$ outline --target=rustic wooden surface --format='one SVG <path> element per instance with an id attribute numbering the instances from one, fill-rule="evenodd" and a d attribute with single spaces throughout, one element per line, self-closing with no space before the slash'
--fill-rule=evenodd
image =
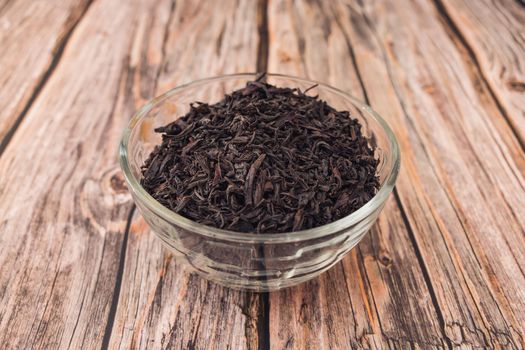
<path id="1" fill-rule="evenodd" d="M 42 348 L 241 349 L 374 349 L 525 348 L 525 5 L 518 0 L 308 1 L 260 0 L 219 1 L 73 0 L 60 1 L 0 0 L 0 271 L 0 347 L 10 349 Z M 206 76 L 259 70 L 297 75 L 332 84 L 368 102 L 391 123 L 402 148 L 402 170 L 395 190 L 375 227 L 343 261 L 315 280 L 284 291 L 267 294 L 242 293 L 219 287 L 187 272 L 159 243 L 134 208 L 117 164 L 117 146 L 121 131 L 134 111 L 148 99 L 176 85 Z"/>

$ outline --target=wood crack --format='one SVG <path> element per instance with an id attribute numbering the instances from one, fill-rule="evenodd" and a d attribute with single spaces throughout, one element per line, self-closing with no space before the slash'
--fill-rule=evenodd
<path id="1" fill-rule="evenodd" d="M 448 348 L 451 349 L 453 348 L 451 340 L 446 334 L 444 316 L 439 305 L 436 292 L 431 281 L 430 275 L 424 261 L 420 248 L 417 243 L 413 229 L 410 223 L 405 209 L 401 201 L 397 188 L 394 188 L 393 193 L 395 200 L 406 228 L 407 228 L 407 233 L 411 243 L 426 285 L 430 295 L 432 303 L 436 313 L 442 334 Z M 397 98 L 404 114 L 407 115 L 406 109 L 393 80 L 390 64 L 382 47 L 379 46 L 381 51 L 387 72 Z M 368 17 L 363 12 L 363 18 L 378 42 L 377 34 L 373 25 Z M 360 71 L 356 63 L 355 67 L 356 71 Z"/>
<path id="2" fill-rule="evenodd" d="M 383 326 L 382 325 L 381 319 L 379 316 L 378 307 L 374 296 L 371 290 L 369 289 L 368 291 L 370 295 L 373 307 L 377 316 L 378 326 L 379 324 L 379 329 L 381 332 L 381 336 L 386 337 Z M 370 287 L 371 283 L 369 275 L 364 264 L 360 264 L 361 273 L 365 278 L 368 285 Z M 361 262 L 364 262 L 364 256 L 360 248 L 356 247 L 358 250 L 359 258 Z M 390 344 L 388 344 L 390 349 L 391 348 Z"/>
<path id="3" fill-rule="evenodd" d="M 15 1 L 9 0 L 5 0 L 5 2 L 1 5 L 0 6 L 0 14 L 6 10 L 7 10 L 7 8 Z"/>
<path id="4" fill-rule="evenodd" d="M 410 239 L 413 241 L 413 245 L 416 249 L 417 257 L 423 270 L 425 279 L 432 295 L 432 299 L 436 306 L 436 309 L 440 318 L 440 323 L 444 326 L 444 330 L 452 325 L 451 324 L 444 322 L 440 307 L 438 307 L 436 295 L 431 283 L 430 275 L 424 264 L 424 260 L 422 256 L 413 231 L 408 220 L 405 210 L 402 205 L 397 189 L 394 189 L 394 193 L 410 235 Z M 479 304 L 475 302 L 474 303 L 475 310 L 481 318 L 485 329 L 475 327 L 474 331 L 466 326 L 462 326 L 472 333 L 476 334 L 481 337 L 486 344 L 494 344 L 493 334 L 497 335 L 497 331 L 490 328 L 490 323 L 485 318 Z M 452 195 L 455 199 L 454 193 L 451 193 L 446 189 L 451 187 L 442 183 L 441 178 L 432 168 L 435 176 L 444 190 L 444 192 L 465 234 L 471 230 L 467 230 L 466 223 L 464 216 L 458 213 L 459 203 L 451 198 Z M 472 52 L 470 54 L 473 61 L 475 61 L 477 70 L 477 74 L 485 85 L 486 89 L 490 91 L 491 95 L 501 112 L 509 123 L 509 120 L 500 107 L 499 102 L 493 93 L 484 77 L 481 73 L 481 70 Z M 391 68 L 385 55 L 385 60 L 389 76 L 402 107 L 404 114 L 407 115 L 404 105 L 396 87 L 391 72 Z M 468 344 L 473 345 L 464 339 L 467 337 L 462 328 L 461 330 L 463 339 L 461 344 L 456 343 L 445 334 L 445 338 L 447 341 L 449 346 Z M 477 300 L 471 289 L 471 286 L 467 282 L 466 286 L 471 300 Z M 503 318 L 506 327 L 510 327 L 497 302 L 495 303 L 498 307 L 498 310 Z M 421 141 L 420 138 L 421 145 L 428 159 L 432 159 L 429 152 Z M 471 238 L 468 234 L 466 236 L 467 241 L 472 251 L 476 251 L 472 245 Z M 462 274 L 464 280 L 468 280 L 468 279 L 460 264 L 460 269 L 458 272 Z M 479 267 L 482 266 L 478 258 L 477 254 L 473 254 Z M 508 124 L 517 138 L 519 141 L 519 136 L 510 124 Z M 475 152 L 474 155 L 480 166 L 481 166 L 480 160 Z M 466 43 L 464 43 L 466 50 L 471 50 Z M 492 290 L 490 292 L 490 296 L 495 300 Z M 506 339 L 513 342 L 511 337 L 507 337 Z M 412 125 L 414 126 L 410 118 L 407 118 Z M 484 174 L 489 178 L 487 174 L 483 168 Z M 449 27 L 453 28 L 452 23 Z M 501 333 L 506 335 L 505 331 Z M 438 2 L 442 0 L 434 0 Z M 434 220 L 438 220 L 435 216 Z M 451 323 L 455 326 L 455 322 Z M 427 203 L 431 206 L 433 204 Z"/>
<path id="5" fill-rule="evenodd" d="M 258 0 L 257 5 L 257 24 L 258 40 L 256 63 L 256 72 L 261 73 L 266 72 L 268 68 L 269 52 L 269 34 L 268 11 L 268 0 Z M 258 349 L 263 350 L 270 349 L 270 308 L 269 293 L 259 293 L 258 298 L 259 304 L 257 310 L 256 330 L 257 334 Z M 258 251 L 258 252 L 264 260 L 264 245 Z M 248 302 L 252 302 L 254 298 L 248 298 Z M 249 329 L 245 329 L 245 333 L 247 333 Z"/>
<path id="6" fill-rule="evenodd" d="M 115 282 L 115 287 L 107 322 L 102 343 L 101 349 L 106 349 L 108 348 L 115 320 L 118 305 L 120 298 L 120 291 L 122 284 L 126 255 L 126 253 L 128 246 L 129 233 L 136 207 L 134 204 L 130 210 L 127 220 L 120 256 L 119 265 Z M 169 29 L 172 23 L 176 5 L 176 1 L 172 0 L 171 3 L 169 16 L 166 24 L 161 47 L 161 61 L 154 79 L 153 86 L 153 94 L 155 94 L 158 87 L 158 82 L 165 63 L 167 47 L 167 43 L 169 36 Z M 124 75 L 123 73 L 127 68 L 129 64 L 124 64 L 120 79 L 119 80 L 119 87 L 121 83 Z M 115 103 L 112 109 L 112 114 L 113 114 L 116 103 Z M 118 100 L 116 94 L 114 101 Z M 129 57 L 124 60 L 129 61 Z"/>
<path id="7" fill-rule="evenodd" d="M 268 21 L 268 0 L 258 0 L 257 7 L 257 24 L 258 36 L 259 40 L 257 49 L 256 68 L 257 72 L 266 72 L 268 67 L 269 49 L 269 37 L 268 30 L 269 26 Z"/>
<path id="8" fill-rule="evenodd" d="M 169 31 L 173 21 L 176 5 L 176 1 L 172 0 L 168 20 L 167 20 L 161 47 L 161 60 L 157 72 L 153 86 L 153 93 L 157 95 L 158 82 L 160 78 L 161 73 L 164 69 L 166 56 L 167 44 L 169 36 Z"/>
<path id="9" fill-rule="evenodd" d="M 488 92 L 496 107 L 504 118 L 519 144 L 520 144 L 522 151 L 525 151 L 525 139 L 522 138 L 518 130 L 518 126 L 514 124 L 501 102 L 497 97 L 491 85 L 484 74 L 480 64 L 472 48 L 459 28 L 449 14 L 442 0 L 432 0 L 433 3 L 444 27 L 446 32 L 453 34 L 458 40 L 451 40 L 455 43 L 459 43 L 467 53 L 481 82 Z"/>
<path id="10" fill-rule="evenodd" d="M 415 239 L 414 233 L 407 216 L 406 211 L 402 204 L 397 191 L 395 187 L 393 192 L 395 200 L 406 228 L 422 273 L 424 279 L 432 301 L 433 306 L 436 312 L 442 333 L 443 338 L 446 342 L 447 348 L 452 349 L 452 344 L 450 340 L 446 335 L 445 330 L 445 324 L 444 317 L 440 309 L 436 294 L 434 290 L 420 250 Z M 340 28 L 342 32 L 348 48 L 356 74 L 362 89 L 363 95 L 367 104 L 370 103 L 363 79 L 353 50 L 351 42 L 343 28 L 338 17 L 334 16 L 337 24 Z M 388 73 L 391 79 L 389 63 L 383 50 L 382 51 L 383 57 Z M 375 36 L 375 32 L 371 23 L 367 16 L 363 14 L 365 21 Z M 403 112 L 406 114 L 404 107 L 400 98 L 397 96 L 402 106 Z M 382 329 L 381 330 L 384 336 L 388 338 Z M 381 328 L 381 321 L 379 318 L 380 328 Z"/>
<path id="11" fill-rule="evenodd" d="M 351 40 L 350 39 L 344 29 L 341 23 L 339 16 L 336 15 L 336 10 L 332 9 L 334 15 L 334 19 L 337 25 L 343 34 L 343 37 L 345 41 L 355 72 L 362 90 L 364 99 L 367 104 L 370 104 L 368 95 L 365 86 L 363 78 L 361 73 L 358 67 L 357 61 Z"/>
<path id="12" fill-rule="evenodd" d="M 270 349 L 270 319 L 269 315 L 270 311 L 269 297 L 269 293 L 259 293 L 259 303 L 260 301 L 257 323 L 258 345 L 258 350 L 265 350 Z"/>
<path id="13" fill-rule="evenodd" d="M 423 257 L 416 240 L 415 236 L 414 231 L 409 221 L 405 210 L 402 204 L 396 187 L 393 192 L 397 204 L 400 209 L 401 216 L 405 225 L 407 229 L 408 236 L 412 244 L 414 251 L 422 272 L 423 277 L 427 286 L 431 299 L 433 305 L 435 310 L 438 317 L 438 321 L 443 334 L 443 340 L 444 338 L 449 349 L 452 349 L 452 343 L 450 338 L 446 335 L 445 328 L 446 324 L 442 313 L 439 304 L 436 293 L 433 287 L 430 276 Z"/>
<path id="14" fill-rule="evenodd" d="M 52 284 L 51 285 L 49 297 L 46 300 L 43 312 L 42 313 L 42 317 L 39 321 L 38 325 L 36 328 L 36 334 L 38 334 L 41 328 L 42 324 L 42 319 L 45 315 L 47 311 L 49 303 L 52 297 L 53 291 L 55 287 L 57 278 L 60 273 L 58 267 L 55 271 L 55 273 Z M 63 244 L 62 242 L 59 254 L 59 258 L 57 260 L 59 261 L 60 257 L 62 253 Z M 28 337 L 24 346 L 25 347 L 27 348 L 29 339 Z M 32 348 L 34 345 L 33 343 Z"/>
<path id="15" fill-rule="evenodd" d="M 305 49 L 305 42 L 304 31 L 300 23 L 300 17 L 297 12 L 297 8 L 294 6 L 289 12 L 290 19 L 296 40 L 297 40 L 297 45 L 299 52 L 299 57 L 301 64 L 304 76 L 306 77 L 310 77 L 309 68 L 306 63 L 305 58 L 306 54 Z"/>
<path id="16" fill-rule="evenodd" d="M 0 158 L 28 112 L 48 81 L 58 65 L 65 49 L 73 33 L 83 18 L 94 1 L 95 0 L 88 0 L 85 5 L 80 11 L 80 15 L 74 20 L 70 27 L 56 45 L 53 50 L 54 53 L 49 66 L 42 75 L 33 92 L 22 110 L 11 127 L 0 142 Z M 66 27 L 69 25 L 66 22 Z"/>
<path id="17" fill-rule="evenodd" d="M 352 297 L 350 292 L 350 288 L 348 284 L 348 279 L 346 270 L 343 265 L 341 268 L 342 269 L 342 273 L 344 277 L 344 280 L 347 294 L 350 301 L 352 316 L 354 323 L 354 328 L 353 326 L 354 332 L 354 334 L 357 338 L 357 332 L 358 334 L 357 327 L 357 321 L 355 312 L 354 307 L 352 303 Z"/>
<path id="18" fill-rule="evenodd" d="M 133 205 L 129 213 L 124 233 L 124 236 L 121 248 L 119 263 L 115 284 L 114 292 L 111 303 L 110 309 L 102 343 L 101 349 L 107 349 L 108 347 L 115 319 L 118 304 L 120 296 L 120 291 L 122 283 L 125 262 L 127 246 L 128 239 L 134 212 L 137 206 Z"/>

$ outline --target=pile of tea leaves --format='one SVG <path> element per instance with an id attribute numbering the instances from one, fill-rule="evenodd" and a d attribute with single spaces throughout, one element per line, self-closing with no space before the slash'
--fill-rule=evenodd
<path id="1" fill-rule="evenodd" d="M 276 87 L 259 81 L 248 82 L 246 87 L 227 95 L 219 102 L 212 105 L 200 102 L 192 103 L 189 113 L 171 123 L 154 131 L 162 134 L 162 143 L 156 147 L 142 167 L 142 186 L 160 203 L 183 216 L 199 223 L 240 232 L 275 233 L 302 230 L 330 223 L 354 212 L 372 198 L 380 186 L 376 173 L 378 160 L 374 158 L 374 150 L 362 133 L 360 123 L 345 111 L 338 111 L 316 96 L 310 96 L 297 89 Z"/>

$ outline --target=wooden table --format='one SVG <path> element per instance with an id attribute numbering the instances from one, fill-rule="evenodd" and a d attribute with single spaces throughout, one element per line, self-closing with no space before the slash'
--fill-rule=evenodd
<path id="1" fill-rule="evenodd" d="M 517 0 L 282 1 L 60 0 L 0 0 L 0 348 L 5 349 L 181 348 L 188 349 L 344 349 L 525 348 L 525 5 Z M 117 147 L 121 132 L 135 110 L 148 99 L 176 85 L 199 78 L 227 73 L 264 70 L 306 77 L 328 83 L 364 99 L 389 121 L 402 147 L 402 167 L 397 186 L 379 220 L 369 234 L 341 263 L 311 282 L 280 292 L 253 295 L 222 288 L 187 272 L 161 245 L 135 210 L 117 163 Z"/>

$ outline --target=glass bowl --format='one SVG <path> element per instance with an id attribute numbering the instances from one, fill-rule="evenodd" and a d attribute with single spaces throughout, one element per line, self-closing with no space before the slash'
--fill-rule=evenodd
<path id="1" fill-rule="evenodd" d="M 298 88 L 303 91 L 318 83 L 309 91 L 309 95 L 317 95 L 338 110 L 348 110 L 352 118 L 357 118 L 363 126 L 363 133 L 368 136 L 371 144 L 377 148 L 375 156 L 379 159 L 378 174 L 381 186 L 376 195 L 357 211 L 332 223 L 311 229 L 286 233 L 264 234 L 233 232 L 199 224 L 168 209 L 155 200 L 140 184 L 141 173 L 140 168 L 154 147 L 161 142 L 161 135 L 154 132 L 155 128 L 164 125 L 185 114 L 191 102 L 198 101 L 213 103 L 222 99 L 225 93 L 244 87 L 247 82 L 256 80 L 256 74 L 234 74 L 200 80 L 177 87 L 150 101 L 136 113 L 125 130 L 120 145 L 120 163 L 133 198 L 144 218 L 156 234 L 178 259 L 185 262 L 194 270 L 205 278 L 231 288 L 259 291 L 269 291 L 291 286 L 312 279 L 334 265 L 360 241 L 376 220 L 395 184 L 400 165 L 399 148 L 395 137 L 387 123 L 368 106 L 342 91 L 320 83 L 290 76 L 271 74 L 266 75 L 266 81 L 277 86 Z"/>

